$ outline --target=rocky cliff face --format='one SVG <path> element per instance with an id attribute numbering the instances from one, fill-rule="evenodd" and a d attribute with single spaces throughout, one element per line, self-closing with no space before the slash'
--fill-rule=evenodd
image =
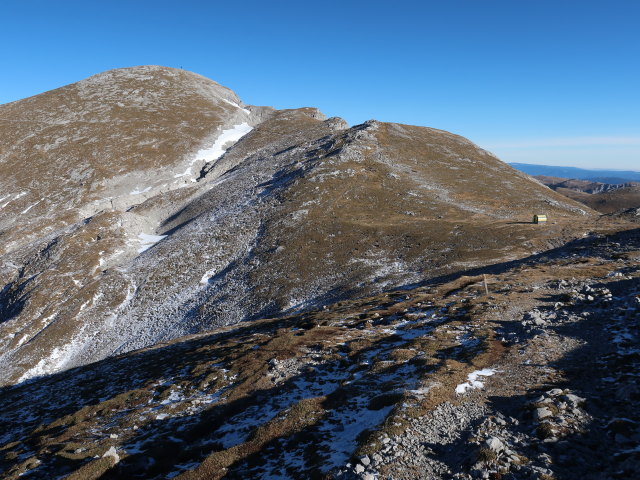
<path id="1" fill-rule="evenodd" d="M 193 73 L 158 67 L 138 67 L 108 72 L 32 98 L 0 106 L 0 315 L 0 359 L 5 367 L 0 374 L 2 383 L 14 383 L 217 326 L 315 307 L 350 296 L 373 294 L 477 265 L 521 256 L 577 233 L 592 211 L 550 190 L 461 137 L 440 130 L 372 121 L 353 127 L 310 108 L 280 111 L 244 105 L 232 91 Z M 523 224 L 535 213 L 547 213 L 555 223 L 543 229 Z"/>

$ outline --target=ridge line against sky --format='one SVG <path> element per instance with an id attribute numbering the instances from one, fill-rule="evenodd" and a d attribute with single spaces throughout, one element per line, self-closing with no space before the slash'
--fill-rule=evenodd
<path id="1" fill-rule="evenodd" d="M 453 2 L 417 1 L 327 1 L 317 4 L 285 0 L 266 2 L 247 0 L 236 6 L 228 2 L 150 0 L 97 2 L 32 0 L 8 0 L 0 3 L 0 15 L 7 20 L 0 34 L 4 49 L 0 50 L 0 103 L 11 102 L 74 82 L 108 69 L 151 64 L 182 68 L 204 75 L 234 90 L 245 103 L 286 108 L 315 106 L 329 116 L 341 116 L 353 125 L 369 119 L 435 127 L 463 135 L 508 162 L 640 170 L 640 94 L 640 62 L 635 60 L 640 49 L 640 2 L 628 0 L 595 1 L 577 0 L 528 2 L 460 0 Z"/>

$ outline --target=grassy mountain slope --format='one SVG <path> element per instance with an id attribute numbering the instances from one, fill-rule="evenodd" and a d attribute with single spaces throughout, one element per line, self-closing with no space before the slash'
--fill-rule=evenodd
<path id="1" fill-rule="evenodd" d="M 33 224 L 33 232 L 16 243 L 13 228 L 6 229 L 0 276 L 3 287 L 0 293 L 0 357 L 9 367 L 0 373 L 1 382 L 16 382 L 221 325 L 319 306 L 343 298 L 374 294 L 389 288 L 412 284 L 469 267 L 522 256 L 584 233 L 594 213 L 508 166 L 462 137 L 438 130 L 372 121 L 350 128 L 340 119 L 327 119 L 314 108 L 277 111 L 243 105 L 230 90 L 190 73 L 153 66 L 112 71 L 46 94 L 2 107 L 58 121 L 46 134 L 35 131 L 8 144 L 1 165 L 21 183 L 31 177 L 15 164 L 38 148 L 28 142 L 59 142 L 61 146 L 39 160 L 42 165 L 55 164 L 36 180 L 46 182 L 50 200 L 45 213 L 33 207 L 33 223 L 20 221 L 21 228 Z M 199 160 L 193 150 L 213 145 L 243 122 L 254 129 L 226 144 L 227 152 L 216 161 Z M 16 222 L 14 212 L 22 207 L 21 198 L 9 201 L 5 221 Z M 529 224 L 533 213 L 547 213 L 552 221 L 544 227 Z M 64 175 L 83 164 L 91 170 L 84 176 Z M 85 123 L 68 125 L 77 116 Z"/>

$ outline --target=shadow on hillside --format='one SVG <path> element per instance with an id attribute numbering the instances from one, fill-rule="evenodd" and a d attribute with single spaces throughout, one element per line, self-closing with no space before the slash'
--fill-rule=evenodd
<path id="1" fill-rule="evenodd" d="M 422 282 L 403 285 L 394 290 L 407 290 L 442 283 L 446 283 L 457 279 L 463 276 L 476 276 L 484 274 L 498 275 L 512 269 L 533 264 L 542 261 L 564 258 L 570 259 L 574 255 L 584 256 L 589 255 L 601 255 L 609 257 L 616 252 L 615 248 L 607 243 L 615 242 L 623 244 L 628 248 L 640 248 L 640 227 L 604 236 L 590 236 L 573 240 L 561 246 L 519 259 L 460 271 L 431 278 Z"/>
<path id="2" fill-rule="evenodd" d="M 163 478 L 179 469 L 176 465 L 196 465 L 213 453 L 243 443 L 255 435 L 255 428 L 279 413 L 306 399 L 323 397 L 322 408 L 334 410 L 347 409 L 354 418 L 366 418 L 371 415 L 369 406 L 372 399 L 398 391 L 416 388 L 422 375 L 431 371 L 417 369 L 401 370 L 405 364 L 389 366 L 371 372 L 361 363 L 364 358 L 371 364 L 374 358 L 383 359 L 392 349 L 404 344 L 408 340 L 392 335 L 374 342 L 352 358 L 347 358 L 348 344 L 342 358 L 313 365 L 314 371 L 301 371 L 280 384 L 258 390 L 249 389 L 245 395 L 221 405 L 214 404 L 201 412 L 154 420 L 133 431 L 131 423 L 121 426 L 122 413 L 146 409 L 149 394 L 137 403 L 135 392 L 152 392 L 169 388 L 181 381 L 190 381 L 194 387 L 201 380 L 192 373 L 195 366 L 219 362 L 232 353 L 238 343 L 250 342 L 253 334 L 260 330 L 300 327 L 301 317 L 274 320 L 268 325 L 241 325 L 233 331 L 205 336 L 105 360 L 83 367 L 0 389 L 0 444 L 18 441 L 6 451 L 0 466 L 7 471 L 26 450 L 37 454 L 40 466 L 29 474 L 31 478 L 58 476 L 75 470 L 91 461 L 94 455 L 73 459 L 70 453 L 87 437 L 103 442 L 104 450 L 109 446 L 108 434 L 115 432 L 124 439 L 122 428 L 127 428 L 129 437 L 123 444 L 131 454 L 99 478 Z M 257 465 L 266 455 L 262 447 L 284 461 L 288 458 L 286 449 L 297 450 L 299 441 L 306 439 L 316 446 L 304 454 L 304 469 L 311 477 L 319 477 L 332 451 L 324 451 L 317 445 L 329 433 L 318 426 L 325 420 L 321 416 L 290 438 L 286 429 L 273 435 L 258 450 L 244 449 L 228 454 L 240 456 L 229 463 L 230 469 L 238 461 L 248 458 L 246 465 Z M 355 439 L 362 431 L 377 426 L 365 422 L 350 433 Z M 434 355 L 443 361 L 458 352 L 442 349 Z M 359 370 L 362 374 L 348 383 L 343 383 Z M 142 412 L 152 418 L 159 409 Z M 427 328 L 434 328 L 443 322 L 438 321 Z M 242 433 L 243 420 L 248 428 Z"/>
<path id="3" fill-rule="evenodd" d="M 602 237 L 596 236 L 585 237 L 571 241 L 561 246 L 520 259 L 483 266 L 471 269 L 457 271 L 452 273 L 429 278 L 424 281 L 401 285 L 377 293 L 362 296 L 360 288 L 352 288 L 336 287 L 312 298 L 306 303 L 307 307 L 299 306 L 283 311 L 275 304 L 269 304 L 259 311 L 250 315 L 240 323 L 253 321 L 261 318 L 285 315 L 296 315 L 316 312 L 324 306 L 347 300 L 362 300 L 371 296 L 386 295 L 402 295 L 413 289 L 432 286 L 453 281 L 465 276 L 498 275 L 515 268 L 534 264 L 538 262 L 560 258 L 571 259 L 573 254 L 578 256 L 598 254 L 609 256 L 616 250 L 606 244 L 610 242 L 623 242 L 640 250 L 640 228 L 637 228 Z"/>
<path id="4" fill-rule="evenodd" d="M 635 248 L 640 249 L 640 228 L 632 229 L 605 236 L 590 236 L 573 240 L 561 246 L 519 259 L 458 271 L 452 273 L 429 278 L 421 282 L 401 285 L 381 292 L 377 295 L 393 294 L 402 295 L 413 289 L 451 282 L 465 276 L 471 277 L 483 275 L 498 275 L 517 268 L 529 265 L 533 265 L 541 261 L 548 261 L 563 258 L 571 259 L 575 256 L 598 255 L 609 257 L 617 252 L 610 243 L 617 242 L 623 244 L 628 248 Z M 360 296 L 360 292 L 355 289 L 347 289 L 336 288 L 315 297 L 306 303 L 314 306 L 307 309 L 302 308 L 296 311 L 279 312 L 276 307 L 266 307 L 261 313 L 271 316 L 293 313 L 300 314 L 318 311 L 318 306 L 327 305 L 348 299 L 350 300 L 363 299 L 373 295 Z M 252 315 L 248 320 L 254 320 L 260 318 L 258 315 Z"/>
<path id="5" fill-rule="evenodd" d="M 26 304 L 26 299 L 27 295 L 23 294 L 31 279 L 28 279 L 19 284 L 16 282 L 11 282 L 5 285 L 0 292 L 0 324 L 8 321 L 20 315 Z"/>

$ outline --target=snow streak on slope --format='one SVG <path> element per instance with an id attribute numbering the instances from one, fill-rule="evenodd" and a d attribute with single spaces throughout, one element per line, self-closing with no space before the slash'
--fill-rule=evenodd
<path id="1" fill-rule="evenodd" d="M 219 159 L 226 152 L 229 143 L 235 143 L 252 130 L 252 127 L 245 122 L 234 126 L 230 129 L 223 130 L 220 136 L 216 140 L 214 144 L 210 147 L 199 150 L 195 156 L 194 161 L 202 159 L 208 162 Z"/>
<path id="2" fill-rule="evenodd" d="M 193 164 L 200 160 L 203 160 L 208 163 L 216 160 L 220 158 L 230 146 L 229 144 L 234 144 L 253 129 L 253 128 L 244 121 L 243 123 L 236 125 L 229 129 L 223 130 L 212 146 L 201 149 L 195 155 L 189 166 L 185 172 L 175 175 L 174 178 L 178 178 L 191 175 Z M 195 178 L 191 180 L 195 183 Z"/>
<path id="3" fill-rule="evenodd" d="M 138 248 L 138 253 L 141 253 L 147 250 L 157 243 L 163 239 L 167 237 L 167 235 L 155 235 L 140 233 L 138 236 L 138 240 L 140 243 L 140 248 Z"/>

